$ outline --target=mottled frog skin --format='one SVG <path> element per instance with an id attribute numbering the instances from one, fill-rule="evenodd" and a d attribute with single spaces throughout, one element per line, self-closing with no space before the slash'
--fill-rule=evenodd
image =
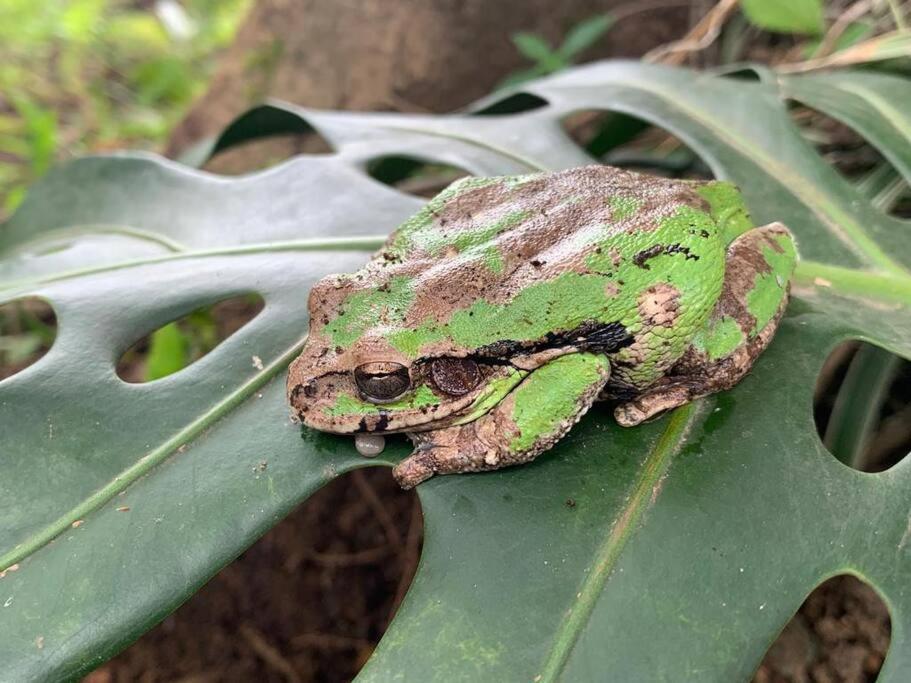
<path id="1" fill-rule="evenodd" d="M 754 228 L 737 189 L 730 183 L 669 180 L 603 166 L 591 166 L 556 172 L 511 177 L 467 178 L 452 184 L 394 232 L 381 250 L 358 272 L 323 278 L 309 294 L 310 332 L 303 351 L 291 366 L 287 390 L 294 413 L 307 427 L 340 434 L 406 432 L 416 450 L 393 470 L 401 486 L 409 488 L 435 474 L 488 470 L 529 461 L 558 441 L 599 397 L 619 401 L 614 414 L 620 425 L 631 426 L 699 397 L 734 386 L 770 341 L 786 305 L 796 252 L 791 232 L 779 223 Z"/>

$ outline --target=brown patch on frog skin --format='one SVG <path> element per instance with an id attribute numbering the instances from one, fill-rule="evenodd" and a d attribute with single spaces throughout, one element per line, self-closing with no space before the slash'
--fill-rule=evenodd
<path id="1" fill-rule="evenodd" d="M 669 328 L 673 326 L 679 314 L 679 306 L 680 293 L 678 289 L 669 283 L 659 283 L 648 288 L 639 296 L 638 305 L 641 318 L 647 329 L 661 326 Z"/>

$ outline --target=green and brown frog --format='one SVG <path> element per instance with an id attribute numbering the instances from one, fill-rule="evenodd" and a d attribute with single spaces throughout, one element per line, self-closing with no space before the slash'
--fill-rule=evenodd
<path id="1" fill-rule="evenodd" d="M 416 449 L 393 470 L 398 482 L 407 489 L 436 474 L 490 470 L 530 461 L 558 441 L 598 398 L 619 400 L 614 416 L 622 426 L 632 426 L 677 406 L 737 384 L 771 340 L 788 300 L 789 284 L 797 256 L 791 232 L 779 223 L 753 227 L 737 187 L 722 181 L 682 181 L 644 175 L 605 166 L 590 166 L 557 172 L 508 177 L 464 178 L 448 187 L 392 234 L 382 249 L 359 272 L 325 277 L 309 293 L 310 333 L 303 350 L 290 369 L 287 392 L 295 414 L 309 428 L 341 434 L 408 433 Z"/>

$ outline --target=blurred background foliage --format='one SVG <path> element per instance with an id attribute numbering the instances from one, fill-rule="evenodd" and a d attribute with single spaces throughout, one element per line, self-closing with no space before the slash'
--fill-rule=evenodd
<path id="1" fill-rule="evenodd" d="M 26 187 L 40 177 L 55 161 L 87 153 L 123 148 L 148 149 L 160 146 L 193 99 L 205 89 L 218 49 L 230 43 L 252 0 L 65 0 L 4 0 L 0 5 L 0 219 L 9 214 L 22 199 Z"/>

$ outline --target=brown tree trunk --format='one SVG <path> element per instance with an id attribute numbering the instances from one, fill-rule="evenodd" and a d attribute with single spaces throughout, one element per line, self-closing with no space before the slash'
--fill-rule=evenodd
<path id="1" fill-rule="evenodd" d="M 688 22 L 687 0 L 258 0 L 232 46 L 222 58 L 210 88 L 173 133 L 168 153 L 176 153 L 192 142 L 216 133 L 238 114 L 269 96 L 312 107 L 361 110 L 450 111 L 486 94 L 507 74 L 529 66 L 509 38 L 518 31 L 536 32 L 556 45 L 576 23 L 600 13 L 613 10 L 619 18 L 612 29 L 583 57 L 635 56 L 683 34 Z"/>

